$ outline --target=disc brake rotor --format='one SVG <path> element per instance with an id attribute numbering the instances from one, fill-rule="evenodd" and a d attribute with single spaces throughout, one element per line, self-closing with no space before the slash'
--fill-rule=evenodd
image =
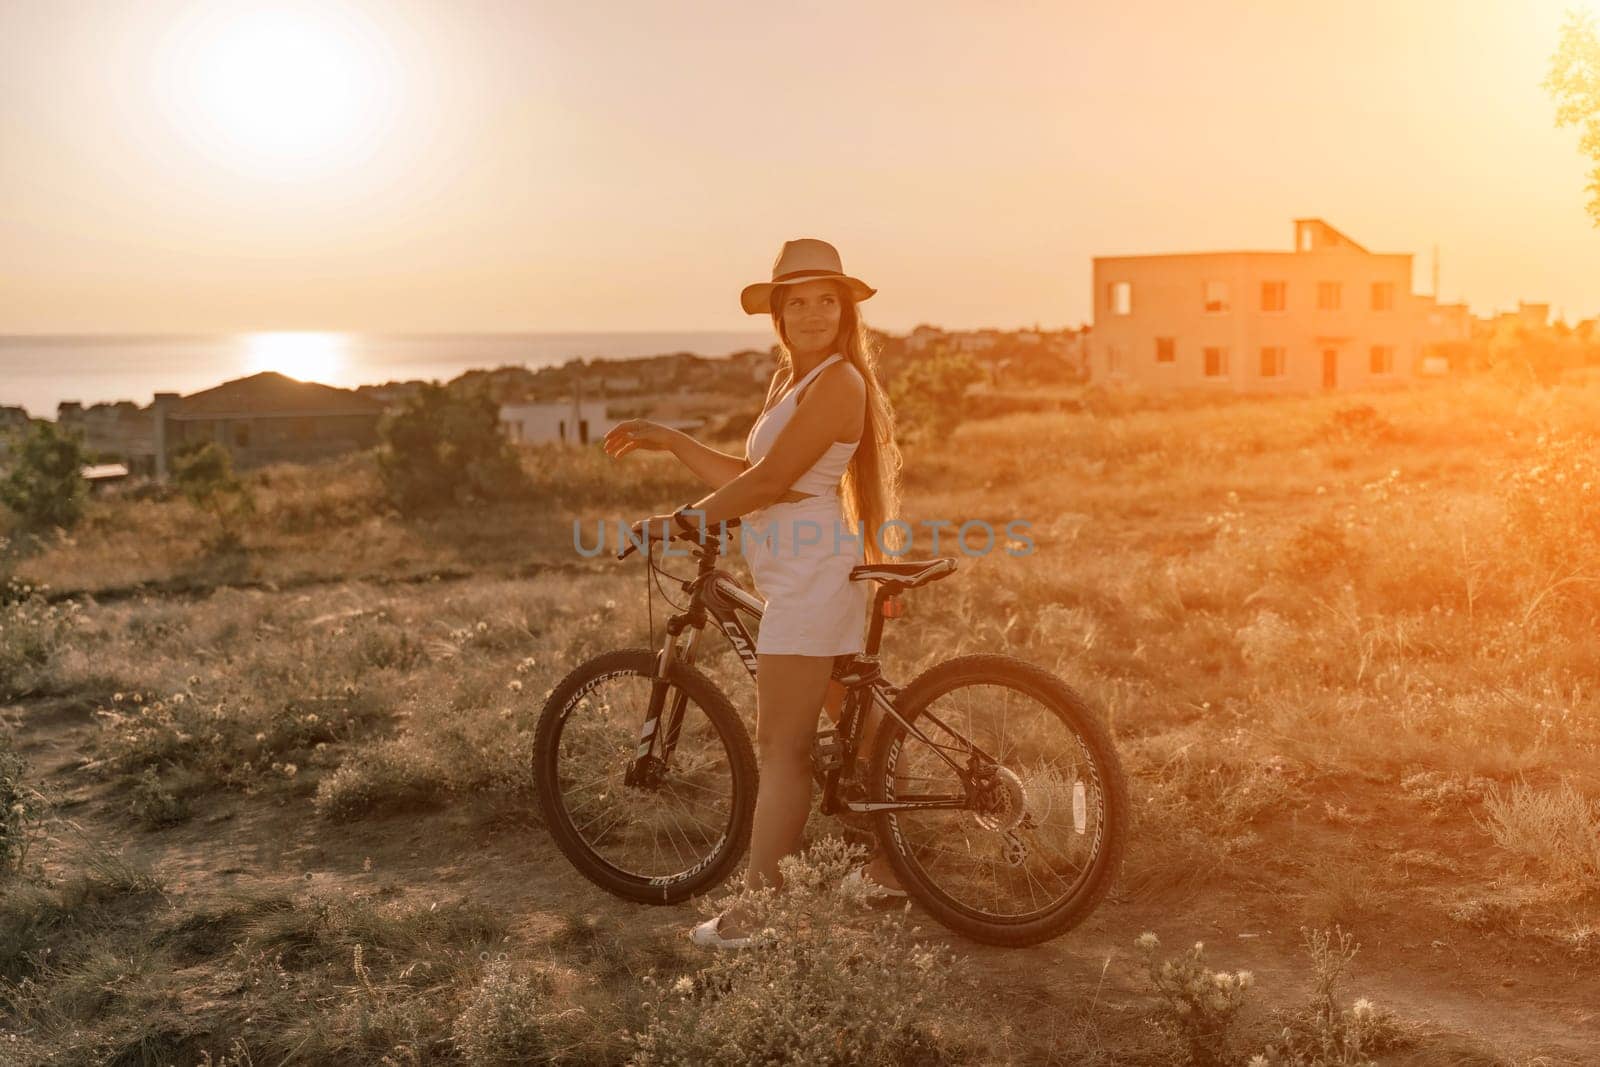
<path id="1" fill-rule="evenodd" d="M 978 801 L 979 807 L 971 813 L 978 826 L 986 830 L 1004 832 L 1014 829 L 1023 819 L 1027 812 L 1027 794 L 1021 779 L 1016 773 L 1005 767 L 996 767 L 992 778 L 979 793 Z"/>

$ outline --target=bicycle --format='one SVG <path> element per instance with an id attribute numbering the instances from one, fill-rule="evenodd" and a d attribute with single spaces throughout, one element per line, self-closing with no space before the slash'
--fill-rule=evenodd
<path id="1" fill-rule="evenodd" d="M 1006 946 L 1032 945 L 1063 934 L 1087 916 L 1110 890 L 1125 849 L 1130 808 L 1124 773 L 1106 726 L 1068 684 L 1039 666 L 1000 653 L 965 655 L 934 665 L 903 688 L 890 682 L 876 662 L 885 619 L 899 615 L 900 595 L 954 573 L 955 558 L 858 565 L 851 579 L 878 581 L 864 653 L 836 657 L 832 676 L 846 688 L 838 726 L 819 729 L 812 753 L 823 814 L 862 813 L 906 892 L 942 924 L 977 941 Z M 748 846 L 759 777 L 748 731 L 731 702 L 694 663 L 707 624 L 714 622 L 754 680 L 759 664 L 741 613 L 759 622 L 764 603 L 715 564 L 738 518 L 702 531 L 678 533 L 672 539 L 696 541 L 697 573 L 679 581 L 689 604 L 668 618 L 659 648 L 637 647 L 603 653 L 574 668 L 550 693 L 538 722 L 533 759 L 542 813 L 558 848 L 588 880 L 624 899 L 669 906 L 711 890 L 732 874 Z M 882 711 L 872 752 L 860 752 L 861 723 L 868 701 Z M 967 734 L 951 726 L 964 710 Z M 616 557 L 623 560 L 638 547 L 631 542 Z M 1013 715 L 1012 697 L 1028 705 Z M 646 544 L 647 566 L 659 572 Z"/>

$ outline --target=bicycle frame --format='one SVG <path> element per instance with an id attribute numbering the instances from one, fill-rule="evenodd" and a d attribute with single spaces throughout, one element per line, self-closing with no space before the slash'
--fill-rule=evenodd
<path id="1" fill-rule="evenodd" d="M 866 651 L 837 657 L 831 676 L 845 687 L 846 695 L 838 731 L 844 747 L 839 763 L 822 774 L 822 813 L 831 815 L 843 810 L 860 813 L 928 809 L 973 810 L 978 795 L 972 777 L 998 765 L 992 756 L 929 713 L 924 717 L 964 744 L 970 755 L 967 768 L 958 766 L 937 743 L 895 709 L 894 700 L 901 691 L 882 674 L 877 659 L 883 623 L 883 603 L 891 592 L 881 588 L 875 597 Z M 739 613 L 759 622 L 765 606 L 730 574 L 715 567 L 719 537 L 693 552 L 700 565 L 695 577 L 680 583 L 691 599 L 687 609 L 669 617 L 656 661 L 656 670 L 636 754 L 625 777 L 626 785 L 643 784 L 655 779 L 668 766 L 680 732 L 688 697 L 675 690 L 670 709 L 665 705 L 674 663 L 693 664 L 708 622 L 713 622 L 732 646 L 754 682 L 759 670 L 754 640 Z M 868 700 L 926 744 L 956 772 L 964 787 L 964 794 L 913 795 L 884 803 L 839 797 L 840 780 L 854 783 L 861 739 L 859 727 Z M 665 712 L 665 728 L 657 732 Z"/>

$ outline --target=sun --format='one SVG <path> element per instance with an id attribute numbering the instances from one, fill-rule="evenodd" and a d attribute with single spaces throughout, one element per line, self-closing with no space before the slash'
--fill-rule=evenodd
<path id="1" fill-rule="evenodd" d="M 179 126 L 207 152 L 225 162 L 260 175 L 301 175 L 358 163 L 376 138 L 380 138 L 397 108 L 399 81 L 382 34 L 353 11 L 329 4 L 253 2 L 209 6 L 174 28 L 160 54 L 157 76 L 169 111 Z"/>
<path id="2" fill-rule="evenodd" d="M 247 372 L 252 374 L 267 371 L 274 371 L 299 380 L 336 384 L 345 366 L 347 342 L 343 335 L 331 333 L 299 332 L 276 332 L 249 335 L 245 342 Z"/>

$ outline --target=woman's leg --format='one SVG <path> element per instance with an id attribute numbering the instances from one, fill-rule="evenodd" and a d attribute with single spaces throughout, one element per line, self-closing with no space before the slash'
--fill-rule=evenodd
<path id="1" fill-rule="evenodd" d="M 833 656 L 758 655 L 758 717 L 756 743 L 760 777 L 745 884 L 748 888 L 783 885 L 777 861 L 799 850 L 812 796 L 812 751 L 826 685 L 833 663 Z M 741 925 L 745 917 L 734 911 L 725 916 L 721 928 L 724 937 L 736 937 L 750 933 Z"/>

